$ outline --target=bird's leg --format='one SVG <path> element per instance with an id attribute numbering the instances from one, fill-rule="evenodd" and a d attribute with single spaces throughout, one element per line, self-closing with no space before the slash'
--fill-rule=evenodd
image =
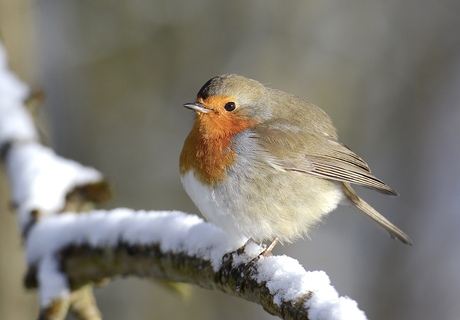
<path id="1" fill-rule="evenodd" d="M 277 236 L 259 255 L 259 256 L 268 257 L 271 253 L 274 248 L 278 242 L 279 240 Z"/>
<path id="2" fill-rule="evenodd" d="M 279 240 L 277 236 L 268 246 L 250 261 L 248 262 L 247 266 L 248 268 L 255 263 L 262 257 L 268 257 L 271 253 L 273 249 L 278 242 Z M 251 243 L 254 243 L 258 245 L 260 244 L 251 238 L 249 238 L 246 243 L 235 251 L 231 253 L 227 253 L 224 257 L 223 260 L 227 260 L 231 255 L 231 254 L 235 253 L 238 255 L 240 255 L 244 253 L 247 245 Z"/>

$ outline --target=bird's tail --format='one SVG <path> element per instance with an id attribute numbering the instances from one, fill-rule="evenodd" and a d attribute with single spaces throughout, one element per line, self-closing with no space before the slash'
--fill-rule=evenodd
<path id="1" fill-rule="evenodd" d="M 409 236 L 393 224 L 379 213 L 367 203 L 362 199 L 358 196 L 348 183 L 343 183 L 342 188 L 346 196 L 356 208 L 357 208 L 368 217 L 381 228 L 388 232 L 392 238 L 397 239 L 407 245 L 412 245 L 412 241 Z"/>

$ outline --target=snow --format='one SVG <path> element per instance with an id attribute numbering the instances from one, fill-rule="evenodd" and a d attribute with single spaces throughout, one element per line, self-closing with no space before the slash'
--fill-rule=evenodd
<path id="1" fill-rule="evenodd" d="M 95 247 L 115 246 L 119 241 L 133 245 L 159 244 L 162 251 L 170 251 L 174 253 L 182 252 L 211 261 L 212 265 L 216 271 L 220 268 L 222 256 L 226 253 L 235 250 L 243 245 L 244 241 L 236 237 L 229 235 L 210 223 L 206 223 L 197 216 L 175 211 L 136 211 L 121 208 L 110 211 L 97 210 L 90 213 L 79 215 L 70 213 L 62 214 L 51 219 L 40 220 L 31 231 L 27 240 L 28 264 L 34 264 L 44 256 L 57 252 L 61 248 L 73 244 L 85 243 Z"/>
<path id="2" fill-rule="evenodd" d="M 327 320 L 331 319 L 352 320 L 362 320 L 366 319 L 365 313 L 358 309 L 356 302 L 347 297 L 340 297 L 334 287 L 331 286 L 329 278 L 324 271 L 305 271 L 298 261 L 286 256 L 270 256 L 259 260 L 257 280 L 259 283 L 266 282 L 266 285 L 274 296 L 274 302 L 279 305 L 284 301 L 294 301 L 303 296 L 312 294 L 306 303 L 305 307 L 308 308 L 309 319 L 314 320 Z"/>
<path id="3" fill-rule="evenodd" d="M 68 213 L 40 220 L 31 231 L 26 243 L 28 264 L 42 264 L 65 246 L 86 244 L 98 248 L 125 243 L 132 245 L 150 245 L 159 244 L 163 252 L 184 253 L 210 261 L 216 272 L 221 266 L 223 255 L 236 250 L 245 244 L 245 240 L 234 237 L 196 216 L 177 211 L 137 211 L 122 208 L 109 211 L 99 210 L 80 215 Z M 260 257 L 256 263 L 257 269 L 254 276 L 257 281 L 266 285 L 274 296 L 274 302 L 280 304 L 284 301 L 294 301 L 306 295 L 312 295 L 305 306 L 311 320 L 350 320 L 366 320 L 364 313 L 358 309 L 356 302 L 346 297 L 339 297 L 338 293 L 330 284 L 328 276 L 322 271 L 306 272 L 297 260 L 285 256 Z M 45 303 L 50 301 L 50 297 L 59 297 L 65 294 L 65 283 L 56 269 L 57 275 L 52 274 L 52 268 L 48 267 L 46 273 L 51 276 L 51 282 L 44 278 L 40 282 L 41 302 Z M 238 256 L 234 255 L 234 267 L 254 259 L 261 253 L 263 247 L 250 241 L 245 247 L 244 253 Z"/>
<path id="4" fill-rule="evenodd" d="M 49 215 L 60 211 L 65 203 L 65 195 L 75 187 L 102 180 L 102 175 L 95 169 L 85 167 L 73 161 L 64 159 L 56 155 L 53 150 L 39 144 L 36 130 L 33 122 L 24 105 L 25 100 L 28 94 L 28 88 L 13 74 L 8 70 L 7 57 L 5 50 L 0 42 L 0 148 L 6 143 L 11 143 L 11 147 L 6 155 L 5 164 L 11 185 L 13 202 L 17 206 L 20 226 L 23 231 L 31 219 L 31 212 L 36 209 L 44 215 Z"/>
<path id="5" fill-rule="evenodd" d="M 44 216 L 56 213 L 62 209 L 65 203 L 65 195 L 74 188 L 78 186 L 103 180 L 100 172 L 92 168 L 85 167 L 74 161 L 62 158 L 56 155 L 52 149 L 43 146 L 36 143 L 13 144 L 7 155 L 6 162 L 6 166 L 12 191 L 12 198 L 18 210 L 20 226 L 23 230 L 30 220 L 32 210 L 39 210 Z"/>
<path id="6" fill-rule="evenodd" d="M 57 260 L 51 256 L 47 256 L 41 260 L 38 270 L 38 280 L 40 284 L 40 305 L 45 306 L 49 306 L 54 300 L 59 299 L 65 299 L 70 296 L 70 292 L 67 279 L 63 273 L 59 271 L 59 266 Z"/>
<path id="7" fill-rule="evenodd" d="M 6 53 L 1 43 L 0 44 L 0 148 L 5 143 L 12 140 L 37 140 L 38 136 L 35 127 L 31 118 L 23 104 L 28 95 L 28 88 L 13 74 L 8 70 L 7 57 Z"/>

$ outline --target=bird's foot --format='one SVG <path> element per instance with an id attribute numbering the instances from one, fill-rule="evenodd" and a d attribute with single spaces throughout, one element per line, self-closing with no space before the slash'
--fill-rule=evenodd
<path id="1" fill-rule="evenodd" d="M 259 254 L 258 258 L 262 257 L 260 256 L 267 257 L 272 254 L 271 253 L 274 248 L 278 242 L 279 240 L 277 236 L 276 238 Z"/>

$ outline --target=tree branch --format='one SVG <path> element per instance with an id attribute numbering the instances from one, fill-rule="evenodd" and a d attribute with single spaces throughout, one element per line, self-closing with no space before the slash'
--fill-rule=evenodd
<path id="1" fill-rule="evenodd" d="M 175 254 L 171 252 L 162 252 L 159 245 L 139 246 L 120 243 L 114 248 L 96 249 L 86 246 L 68 247 L 61 252 L 62 270 L 68 277 L 71 288 L 75 288 L 88 283 L 98 283 L 111 278 L 123 276 L 133 276 L 141 278 L 158 278 L 194 284 L 209 289 L 215 289 L 259 304 L 269 313 L 285 319 L 308 319 L 308 309 L 304 307 L 311 296 L 311 291 L 296 301 L 287 301 L 279 305 L 275 304 L 273 297 L 265 282 L 258 283 L 257 279 L 259 263 L 257 259 L 237 266 L 233 266 L 234 259 L 238 259 L 241 252 L 235 251 L 224 256 L 222 267 L 215 272 L 209 260 L 189 256 L 184 253 Z"/>
<path id="2" fill-rule="evenodd" d="M 295 259 L 284 256 L 261 256 L 264 247 L 250 241 L 245 246 L 242 240 L 233 237 L 195 216 L 177 212 L 138 212 L 128 209 L 117 209 L 110 211 L 95 211 L 79 216 L 67 213 L 40 221 L 31 232 L 27 241 L 28 263 L 37 267 L 30 270 L 50 269 L 41 263 L 55 257 L 59 265 L 54 276 L 47 270 L 51 285 L 40 282 L 40 290 L 45 297 L 64 297 L 66 290 L 77 290 L 88 284 L 96 284 L 113 278 L 131 276 L 142 278 L 157 278 L 194 284 L 205 288 L 218 290 L 260 304 L 267 312 L 285 319 L 315 319 L 317 314 L 331 315 L 322 319 L 339 319 L 344 315 L 354 314 L 353 319 L 364 319 L 364 315 L 356 306 L 355 302 L 347 298 L 340 298 L 323 271 L 306 272 Z M 59 286 L 52 279 L 61 277 L 61 272 L 65 275 L 66 284 Z M 34 287 L 38 282 L 33 280 L 35 273 L 28 276 L 28 287 Z"/>

